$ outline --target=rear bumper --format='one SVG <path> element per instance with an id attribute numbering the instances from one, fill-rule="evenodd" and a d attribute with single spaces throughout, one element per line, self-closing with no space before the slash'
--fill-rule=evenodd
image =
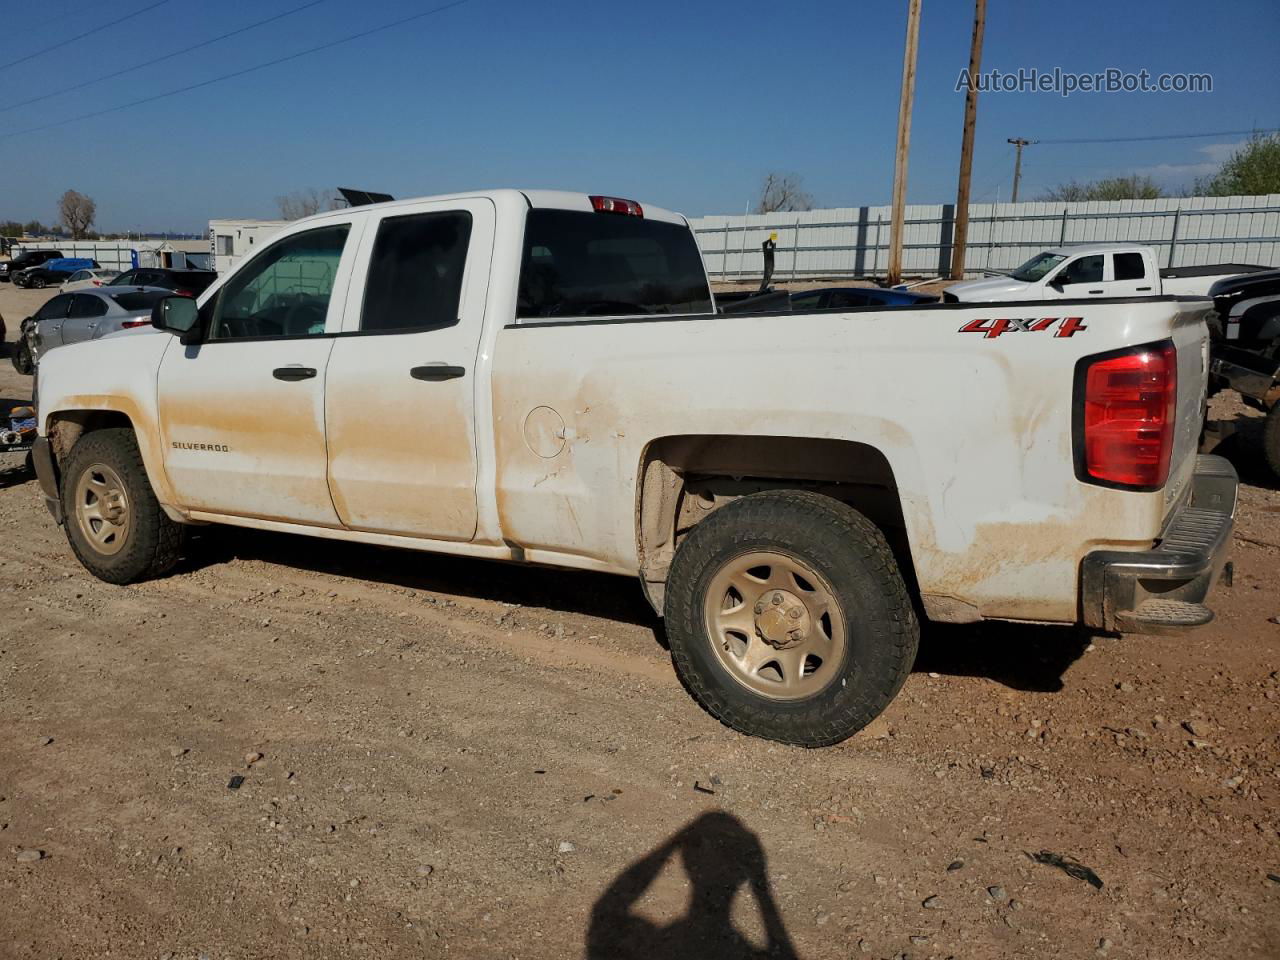
<path id="1" fill-rule="evenodd" d="M 1143 552 L 1096 551 L 1087 555 L 1082 563 L 1081 582 L 1082 621 L 1089 627 L 1111 632 L 1165 633 L 1209 622 L 1214 615 L 1203 603 L 1215 581 L 1230 568 L 1228 561 L 1236 508 L 1238 477 L 1230 462 L 1219 456 L 1198 456 L 1189 500 L 1174 514 L 1157 546 Z"/>
<path id="2" fill-rule="evenodd" d="M 32 460 L 46 505 L 56 522 L 60 524 L 63 522 L 61 499 L 59 495 L 57 473 L 48 437 L 38 437 L 34 442 L 32 449 Z"/>

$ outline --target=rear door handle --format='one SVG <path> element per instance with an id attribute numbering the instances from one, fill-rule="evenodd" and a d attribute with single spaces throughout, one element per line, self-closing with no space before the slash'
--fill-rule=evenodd
<path id="1" fill-rule="evenodd" d="M 1151 291 L 1152 288 L 1149 286 L 1141 286 L 1136 288 L 1137 291 L 1142 292 Z"/>
<path id="2" fill-rule="evenodd" d="M 306 367 L 298 365 L 292 365 L 277 368 L 273 370 L 273 377 L 279 380 L 286 381 L 299 381 L 313 378 L 317 376 L 317 372 L 316 368 Z"/>
<path id="3" fill-rule="evenodd" d="M 1104 289 L 1096 289 L 1092 290 L 1088 290 L 1089 294 L 1100 294 L 1104 293 Z"/>
<path id="4" fill-rule="evenodd" d="M 434 363 L 412 367 L 409 374 L 415 379 L 425 381 L 443 381 L 462 377 L 466 374 L 465 367 L 440 363 Z"/>

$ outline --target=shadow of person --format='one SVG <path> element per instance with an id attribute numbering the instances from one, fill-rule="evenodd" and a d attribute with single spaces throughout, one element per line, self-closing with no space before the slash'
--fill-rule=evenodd
<path id="1" fill-rule="evenodd" d="M 767 879 L 765 852 L 757 836 L 732 815 L 719 811 L 702 815 L 644 857 L 629 866 L 609 886 L 593 907 L 586 939 L 586 960 L 711 960 L 746 960 L 750 958 L 798 959 L 784 926 Z M 636 906 L 671 858 L 677 856 L 690 881 L 686 914 L 670 923 L 657 923 L 637 914 Z M 752 895 L 766 938 L 763 947 L 752 943 L 734 924 L 732 914 L 733 901 L 742 887 Z"/>

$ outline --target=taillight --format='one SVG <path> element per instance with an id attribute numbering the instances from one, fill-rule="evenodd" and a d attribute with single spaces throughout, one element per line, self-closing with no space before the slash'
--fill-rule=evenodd
<path id="1" fill-rule="evenodd" d="M 144 319 L 126 320 L 121 322 L 121 327 L 125 329 L 134 328 L 150 325 L 151 321 L 150 318 L 142 318 Z"/>
<path id="2" fill-rule="evenodd" d="M 589 198 L 595 211 L 600 212 L 613 213 L 643 217 L 643 209 L 637 202 L 619 198 L 593 195 Z"/>
<path id="3" fill-rule="evenodd" d="M 1177 391 L 1177 356 L 1174 344 L 1167 342 L 1082 362 L 1077 377 L 1077 468 L 1080 479 L 1118 487 L 1153 490 L 1163 486 L 1168 477 L 1173 444 Z"/>
<path id="4" fill-rule="evenodd" d="M 91 283 L 95 286 L 101 286 L 103 285 L 103 281 L 94 279 Z"/>
<path id="5" fill-rule="evenodd" d="M 183 289 L 176 289 L 172 291 L 175 295 L 179 296 L 195 298 L 195 293 L 189 290 Z"/>

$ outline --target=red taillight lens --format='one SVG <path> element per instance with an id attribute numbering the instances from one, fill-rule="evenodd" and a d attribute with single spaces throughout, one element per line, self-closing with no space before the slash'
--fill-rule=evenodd
<path id="1" fill-rule="evenodd" d="M 148 317 L 144 319 L 126 320 L 121 322 L 121 327 L 127 329 L 151 325 L 151 321 Z"/>
<path id="2" fill-rule="evenodd" d="M 103 281 L 95 279 L 95 280 L 91 281 L 94 286 L 101 286 L 103 285 Z"/>
<path id="3" fill-rule="evenodd" d="M 1177 390 L 1177 354 L 1173 345 L 1168 343 L 1135 352 L 1099 360 L 1089 365 L 1084 373 L 1082 431 L 1083 471 L 1089 479 L 1119 486 L 1154 489 L 1163 486 L 1168 476 L 1173 443 Z"/>
<path id="4" fill-rule="evenodd" d="M 598 212 L 615 213 L 643 217 L 643 208 L 634 201 L 619 198 L 593 195 L 590 198 L 594 210 Z"/>
<path id="5" fill-rule="evenodd" d="M 189 290 L 179 288 L 174 290 L 173 289 L 173 293 L 178 296 L 188 297 L 195 298 L 195 293 Z"/>

